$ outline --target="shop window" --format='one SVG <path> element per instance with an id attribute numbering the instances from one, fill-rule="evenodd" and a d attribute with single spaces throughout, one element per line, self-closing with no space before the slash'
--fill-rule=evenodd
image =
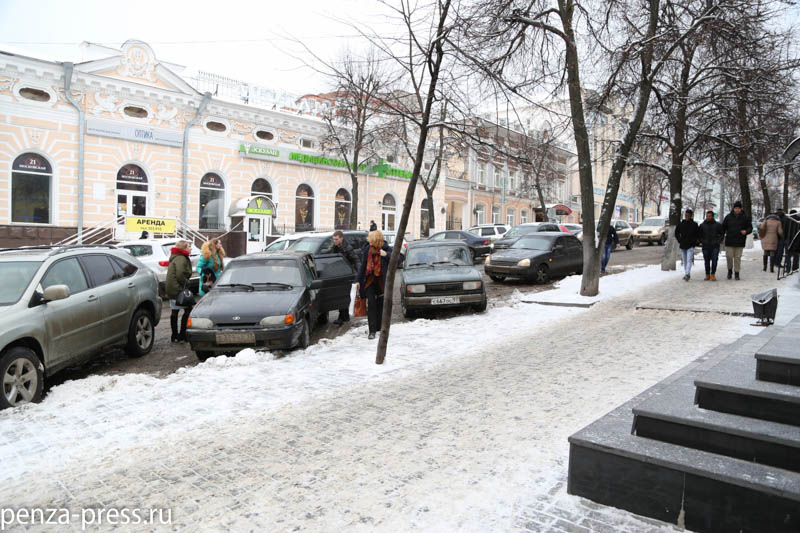
<path id="1" fill-rule="evenodd" d="M 253 183 L 251 187 L 251 196 L 259 195 L 268 196 L 270 200 L 274 200 L 272 196 L 272 189 L 270 183 L 266 179 L 262 178 L 257 178 Z"/>
<path id="2" fill-rule="evenodd" d="M 335 203 L 335 221 L 334 228 L 344 230 L 351 229 L 350 221 L 352 201 L 350 194 L 346 189 L 341 188 L 336 192 Z"/>
<path id="3" fill-rule="evenodd" d="M 221 177 L 214 173 L 207 173 L 202 178 L 200 183 L 199 200 L 199 228 L 202 230 L 220 230 L 225 228 L 224 212 L 225 194 L 225 188 L 224 183 Z"/>
<path id="4" fill-rule="evenodd" d="M 130 117 L 137 118 L 147 118 L 149 114 L 147 110 L 141 107 L 135 106 L 126 106 L 123 110 L 124 114 Z"/>
<path id="5" fill-rule="evenodd" d="M 47 224 L 51 223 L 50 214 L 52 176 L 52 168 L 49 162 L 39 154 L 27 153 L 17 157 L 12 164 L 12 176 L 11 195 L 12 205 L 11 222 L 23 223 Z"/>
<path id="6" fill-rule="evenodd" d="M 396 229 L 395 225 L 396 219 L 396 201 L 392 195 L 386 194 L 381 202 L 382 208 L 382 225 L 381 229 L 384 231 L 395 231 Z"/>
<path id="7" fill-rule="evenodd" d="M 213 121 L 208 121 L 205 125 L 208 130 L 216 132 L 224 132 L 227 130 L 227 126 L 221 122 Z"/>
<path id="8" fill-rule="evenodd" d="M 306 184 L 302 184 L 296 189 L 295 202 L 295 231 L 299 232 L 304 231 L 309 231 L 314 229 L 314 194 L 312 189 Z"/>
<path id="9" fill-rule="evenodd" d="M 256 137 L 259 139 L 267 141 L 271 141 L 274 139 L 274 135 L 272 132 L 264 130 L 258 130 L 256 133 Z"/>
<path id="10" fill-rule="evenodd" d="M 427 237 L 429 234 L 429 209 L 428 198 L 423 199 L 421 205 L 420 220 L 421 228 L 420 226 L 421 233 L 419 234 L 423 237 Z"/>
<path id="11" fill-rule="evenodd" d="M 19 95 L 23 98 L 34 101 L 41 102 L 47 102 L 51 100 L 50 94 L 45 91 L 38 89 L 28 87 L 24 87 L 19 90 Z"/>

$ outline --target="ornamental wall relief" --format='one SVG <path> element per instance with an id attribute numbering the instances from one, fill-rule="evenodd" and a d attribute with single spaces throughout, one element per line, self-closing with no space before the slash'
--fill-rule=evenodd
<path id="1" fill-rule="evenodd" d="M 166 123 L 173 127 L 177 127 L 178 123 L 177 119 L 178 117 L 179 109 L 174 107 L 169 107 L 163 104 L 159 104 L 156 111 L 155 116 L 159 122 Z"/>
<path id="2" fill-rule="evenodd" d="M 120 100 L 112 95 L 105 95 L 101 93 L 94 93 L 95 105 L 91 112 L 95 115 L 101 115 L 105 113 L 113 114 L 116 112 L 118 104 Z"/>
<path id="3" fill-rule="evenodd" d="M 117 70 L 120 75 L 143 79 L 156 82 L 154 57 L 144 46 L 136 45 L 130 45 L 124 48 L 120 65 Z"/>

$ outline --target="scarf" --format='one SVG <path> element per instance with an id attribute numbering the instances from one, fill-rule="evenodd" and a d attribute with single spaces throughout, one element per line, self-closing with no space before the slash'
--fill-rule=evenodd
<path id="1" fill-rule="evenodd" d="M 376 248 L 372 246 L 370 246 L 368 254 L 366 269 L 366 276 L 372 275 L 377 278 L 381 278 L 381 261 L 380 248 Z"/>
<path id="2" fill-rule="evenodd" d="M 180 249 L 176 247 L 172 247 L 170 251 L 171 251 L 171 254 L 178 254 L 186 256 L 187 258 L 190 256 L 190 252 L 187 250 Z"/>

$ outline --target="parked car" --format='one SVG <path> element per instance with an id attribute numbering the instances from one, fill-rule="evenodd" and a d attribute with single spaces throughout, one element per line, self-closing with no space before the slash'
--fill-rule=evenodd
<path id="1" fill-rule="evenodd" d="M 618 235 L 620 246 L 624 246 L 630 251 L 633 247 L 634 242 L 633 237 L 633 229 L 628 222 L 617 219 L 610 220 Z"/>
<path id="2" fill-rule="evenodd" d="M 487 237 L 492 241 L 500 239 L 510 228 L 510 226 L 502 224 L 484 224 L 471 227 L 466 231 L 480 237 Z"/>
<path id="3" fill-rule="evenodd" d="M 641 224 L 633 232 L 633 237 L 634 245 L 643 242 L 647 242 L 652 245 L 655 241 L 660 245 L 665 245 L 667 238 L 667 219 L 659 217 L 652 217 L 643 220 Z"/>
<path id="4" fill-rule="evenodd" d="M 154 272 L 159 280 L 159 295 L 163 298 L 167 298 L 164 289 L 171 250 L 180 239 L 176 238 L 166 239 L 145 239 L 125 241 L 116 246 L 126 250 L 134 257 Z M 196 291 L 199 281 L 199 275 L 196 271 L 197 263 L 201 255 L 201 250 L 193 244 L 190 251 L 190 259 L 192 266 L 192 276 L 189 283 L 189 287 Z"/>
<path id="5" fill-rule="evenodd" d="M 0 309 L 4 318 L 0 326 L 0 373 L 2 386 L 0 409 L 41 400 L 44 380 L 63 368 L 84 362 L 110 346 L 125 345 L 131 356 L 142 356 L 152 351 L 154 331 L 161 315 L 161 300 L 158 296 L 158 279 L 154 273 L 133 257 L 111 245 L 56 247 L 43 246 L 0 250 Z"/>
<path id="6" fill-rule="evenodd" d="M 403 246 L 401 250 L 400 249 L 401 254 L 405 255 L 408 245 L 415 240 L 412 233 L 406 231 L 403 241 Z M 382 233 L 385 241 L 389 246 L 393 246 L 396 239 L 397 231 L 387 231 Z"/>
<path id="7" fill-rule="evenodd" d="M 582 274 L 583 266 L 582 244 L 575 236 L 566 234 L 562 232 L 538 232 L 525 235 L 515 241 L 511 247 L 493 252 L 485 261 L 485 271 L 492 280 L 500 282 L 509 277 L 522 278 L 540 283 L 544 283 L 554 276 L 562 276 L 572 274 Z"/>
<path id="8" fill-rule="evenodd" d="M 264 252 L 237 257 L 229 262 L 211 291 L 193 308 L 188 322 L 187 337 L 200 362 L 220 354 L 233 354 L 245 348 L 274 350 L 278 349 L 305 348 L 309 345 L 313 327 L 323 310 L 330 307 L 332 302 L 326 302 L 322 287 L 346 289 L 349 297 L 350 283 L 346 278 L 327 280 L 320 279 L 313 256 L 307 251 L 288 250 L 280 252 Z"/>
<path id="9" fill-rule="evenodd" d="M 409 246 L 401 283 L 401 306 L 404 317 L 410 318 L 419 312 L 436 308 L 471 306 L 475 310 L 481 312 L 487 308 L 487 298 L 480 271 L 474 266 L 470 250 L 463 241 L 417 241 Z"/>
<path id="10" fill-rule="evenodd" d="M 471 254 L 473 261 L 488 255 L 491 250 L 490 246 L 491 242 L 488 237 L 481 237 L 465 231 L 459 230 L 448 230 L 431 235 L 427 240 L 436 242 L 448 240 L 457 241 L 461 241 L 467 245 Z"/>
<path id="11" fill-rule="evenodd" d="M 521 237 L 528 234 L 540 232 L 562 232 L 556 223 L 540 222 L 538 223 L 529 223 L 521 224 L 512 228 L 499 240 L 493 243 L 492 249 L 497 250 L 509 248 Z"/>
<path id="12" fill-rule="evenodd" d="M 305 237 L 317 235 L 324 233 L 328 234 L 328 231 L 323 232 L 317 231 L 309 231 L 305 232 L 301 232 L 283 235 L 278 237 L 278 238 L 267 245 L 263 251 L 279 251 L 287 249 L 295 242 L 300 239 Z"/>
<path id="13" fill-rule="evenodd" d="M 572 234 L 577 235 L 583 231 L 583 227 L 581 224 L 568 223 L 559 225 L 562 232 L 567 232 Z"/>

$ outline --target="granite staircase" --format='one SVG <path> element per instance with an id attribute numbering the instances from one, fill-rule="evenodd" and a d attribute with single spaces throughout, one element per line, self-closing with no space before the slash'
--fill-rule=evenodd
<path id="1" fill-rule="evenodd" d="M 569 493 L 668 522 L 693 531 L 800 532 L 800 315 L 784 327 L 773 326 L 756 335 L 747 335 L 729 345 L 719 347 L 570 437 Z"/>

